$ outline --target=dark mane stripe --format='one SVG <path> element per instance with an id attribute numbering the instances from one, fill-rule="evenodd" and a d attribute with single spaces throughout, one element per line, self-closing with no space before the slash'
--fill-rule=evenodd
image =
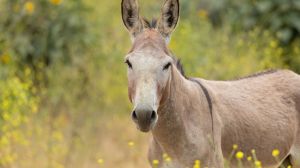
<path id="1" fill-rule="evenodd" d="M 210 95 L 206 87 L 198 80 L 193 78 L 189 78 L 188 80 L 192 81 L 198 84 L 203 92 L 207 100 L 210 114 L 211 118 L 212 125 L 211 126 L 212 133 L 211 137 L 212 135 L 213 144 L 215 143 L 214 138 L 214 125 L 213 110 L 212 100 Z M 213 145 L 213 149 L 215 150 L 215 148 Z"/>
<path id="2" fill-rule="evenodd" d="M 278 72 L 278 69 L 270 69 L 268 70 L 267 70 L 260 72 L 248 75 L 248 76 L 243 77 L 231 80 L 228 81 L 233 81 L 246 79 L 258 77 L 266 75 L 276 73 L 274 72 Z"/>
<path id="3" fill-rule="evenodd" d="M 186 79 L 187 77 L 185 74 L 183 66 L 180 59 L 176 59 L 175 62 L 176 60 L 176 68 L 178 69 L 182 76 L 184 76 Z"/>
<path id="4" fill-rule="evenodd" d="M 157 23 L 158 23 L 157 19 L 153 19 L 150 21 L 144 18 L 143 19 L 143 20 L 145 28 L 151 28 L 149 29 L 153 28 L 157 28 Z"/>
<path id="5" fill-rule="evenodd" d="M 177 69 L 180 73 L 180 74 L 186 78 L 187 80 L 188 78 L 185 74 L 184 68 L 182 62 L 181 64 L 181 60 L 174 56 L 172 52 L 170 52 L 171 56 L 174 61 L 175 65 Z"/>
<path id="6" fill-rule="evenodd" d="M 275 73 L 279 71 L 278 69 L 271 69 L 263 71 L 257 73 L 251 74 L 247 76 L 242 77 L 230 80 L 227 81 L 235 81 L 247 79 L 258 77 L 266 75 Z M 174 59 L 176 67 L 179 71 L 181 74 L 182 75 L 187 79 L 188 79 L 188 78 L 185 73 L 184 68 L 181 62 L 181 60 L 173 56 L 172 58 Z"/>

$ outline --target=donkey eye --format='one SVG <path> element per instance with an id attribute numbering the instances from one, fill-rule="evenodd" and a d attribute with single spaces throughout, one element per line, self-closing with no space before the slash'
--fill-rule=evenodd
<path id="1" fill-rule="evenodd" d="M 166 70 L 170 67 L 171 63 L 170 62 L 166 64 L 163 68 L 163 70 Z"/>
<path id="2" fill-rule="evenodd" d="M 128 66 L 128 67 L 132 69 L 132 65 L 130 61 L 128 60 L 125 61 L 125 62 Z"/>

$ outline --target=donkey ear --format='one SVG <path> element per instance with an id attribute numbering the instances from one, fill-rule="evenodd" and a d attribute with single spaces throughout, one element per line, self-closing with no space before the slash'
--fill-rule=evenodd
<path id="1" fill-rule="evenodd" d="M 161 34 L 166 38 L 170 36 L 172 32 L 175 28 L 177 24 L 179 17 L 179 0 L 166 0 L 162 8 L 162 13 L 158 26 L 158 28 Z"/>
<path id="2" fill-rule="evenodd" d="M 122 14 L 122 19 L 124 24 L 131 34 L 131 35 L 135 36 L 137 33 L 141 32 L 143 26 L 139 16 L 139 9 L 138 5 L 137 0 L 122 0 L 121 6 Z"/>

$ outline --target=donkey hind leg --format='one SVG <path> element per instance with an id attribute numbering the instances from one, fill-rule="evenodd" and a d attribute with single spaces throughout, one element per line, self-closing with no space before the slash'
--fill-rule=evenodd
<path id="1" fill-rule="evenodd" d="M 280 167 L 288 168 L 286 167 L 291 166 L 296 167 L 292 164 L 292 160 L 291 155 L 288 155 L 284 160 L 281 165 Z"/>
<path id="2" fill-rule="evenodd" d="M 298 129 L 296 139 L 294 145 L 293 145 L 291 150 L 290 153 L 290 158 L 292 165 L 293 168 L 300 168 L 300 89 L 299 90 L 297 93 L 299 93 L 296 99 L 296 109 L 298 112 Z M 300 74 L 299 77 L 300 79 Z M 299 85 L 300 86 L 300 82 Z M 300 87 L 298 87 L 299 89 Z"/>
<path id="3" fill-rule="evenodd" d="M 295 168 L 293 167 L 297 168 L 300 168 L 300 146 L 295 144 L 293 148 L 292 146 L 291 153 L 289 156 L 289 159 L 292 167 Z"/>

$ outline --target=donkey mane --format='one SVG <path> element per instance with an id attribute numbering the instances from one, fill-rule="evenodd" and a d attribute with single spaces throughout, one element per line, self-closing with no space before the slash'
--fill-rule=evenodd
<path id="1" fill-rule="evenodd" d="M 185 76 L 183 77 L 188 78 L 185 74 L 185 73 L 184 69 L 183 64 L 182 64 L 180 59 L 176 59 L 175 62 L 176 60 L 176 68 L 178 69 L 182 76 Z"/>
<path id="2" fill-rule="evenodd" d="M 266 75 L 275 73 L 279 71 L 278 69 L 268 69 L 270 70 L 266 70 L 252 74 L 246 76 L 233 79 L 227 80 L 228 81 L 235 81 L 247 79 L 252 78 L 254 78 Z M 175 62 L 176 67 L 181 74 L 184 78 L 189 79 L 189 77 L 187 77 L 185 73 L 183 64 L 182 64 L 181 60 L 173 56 L 174 57 L 172 57 Z"/>
<path id="3" fill-rule="evenodd" d="M 142 19 L 142 20 L 144 24 L 145 27 L 151 29 L 152 28 L 156 28 L 157 26 L 158 20 L 156 19 L 152 19 L 151 21 L 145 18 Z"/>
<path id="4" fill-rule="evenodd" d="M 182 63 L 180 58 L 179 60 L 177 57 L 173 56 L 171 56 L 175 63 L 175 65 L 177 69 L 184 78 L 188 79 L 188 78 L 185 74 L 184 68 Z"/>
<path id="5" fill-rule="evenodd" d="M 278 69 L 268 69 L 270 70 L 266 70 L 252 74 L 251 74 L 247 76 L 234 79 L 232 80 L 228 80 L 230 81 L 234 81 L 246 79 L 258 77 L 270 74 L 272 74 L 279 71 Z"/>

